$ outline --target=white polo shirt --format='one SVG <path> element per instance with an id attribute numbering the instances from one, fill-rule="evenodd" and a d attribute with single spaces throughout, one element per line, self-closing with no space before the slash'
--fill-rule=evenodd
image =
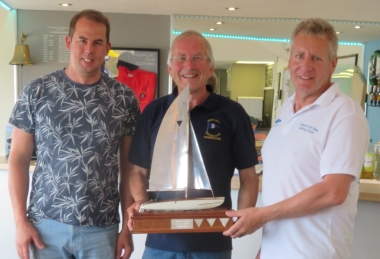
<path id="1" fill-rule="evenodd" d="M 267 206 L 291 197 L 305 189 L 322 181 L 323 176 L 330 174 L 347 174 L 352 175 L 356 178 L 351 184 L 347 199 L 341 205 L 332 207 L 311 215 L 297 218 L 273 221 L 264 225 L 261 252 L 261 259 L 306 259 L 350 258 L 353 230 L 359 191 L 359 178 L 369 140 L 369 127 L 363 111 L 359 104 L 339 91 L 339 87 L 336 83 L 327 90 L 313 103 L 294 113 L 294 95 L 284 102 L 282 109 L 263 146 L 262 155 L 264 164 L 263 175 L 262 196 L 263 206 Z"/>

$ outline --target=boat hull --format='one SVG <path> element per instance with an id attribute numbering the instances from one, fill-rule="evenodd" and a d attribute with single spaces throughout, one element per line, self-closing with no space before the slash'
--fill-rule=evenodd
<path id="1" fill-rule="evenodd" d="M 223 204 L 224 200 L 224 197 L 208 197 L 204 198 L 184 199 L 166 201 L 148 202 L 141 204 L 139 212 L 147 210 L 164 211 L 176 211 L 195 210 L 199 210 L 215 208 Z"/>

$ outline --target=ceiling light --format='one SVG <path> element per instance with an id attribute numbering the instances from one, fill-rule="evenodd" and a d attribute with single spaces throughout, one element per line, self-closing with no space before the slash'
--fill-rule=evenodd
<path id="1" fill-rule="evenodd" d="M 336 75 L 332 75 L 332 78 L 352 78 L 349 76 L 344 76 Z"/>
<path id="2" fill-rule="evenodd" d="M 235 63 L 240 64 L 266 64 L 271 65 L 269 64 L 274 64 L 274 62 L 272 61 L 238 61 Z"/>
<path id="3" fill-rule="evenodd" d="M 224 39 L 241 40 L 258 41 L 277 42 L 286 43 L 290 43 L 290 40 L 286 38 L 266 38 L 253 36 L 239 35 L 220 34 L 214 33 L 201 33 L 204 37 L 219 38 Z M 359 42 L 353 42 L 339 41 L 338 44 L 340 45 L 359 46 L 363 46 L 363 43 Z M 174 30 L 171 32 L 175 35 L 179 35 L 183 32 L 182 31 Z"/>
<path id="4" fill-rule="evenodd" d="M 215 23 L 218 25 L 220 25 L 224 23 L 220 21 L 219 21 Z"/>
<path id="5" fill-rule="evenodd" d="M 227 7 L 226 9 L 230 11 L 233 11 L 239 9 L 235 7 Z"/>
<path id="6" fill-rule="evenodd" d="M 63 7 L 67 7 L 73 5 L 69 3 L 61 3 L 58 5 L 61 5 Z"/>
<path id="7" fill-rule="evenodd" d="M 355 29 L 359 29 L 363 27 L 361 26 L 355 26 Z"/>
<path id="8" fill-rule="evenodd" d="M 336 31 L 337 36 L 338 34 L 342 34 L 341 33 L 340 31 Z"/>
<path id="9" fill-rule="evenodd" d="M 10 7 L 1 1 L 0 2 L 0 6 L 4 8 L 6 11 L 10 11 L 12 9 Z"/>
<path id="10" fill-rule="evenodd" d="M 349 76 L 353 76 L 353 73 L 343 72 L 341 72 L 337 74 L 333 74 L 336 75 Z"/>
<path id="11" fill-rule="evenodd" d="M 215 28 L 211 28 L 208 30 L 212 31 L 217 30 Z"/>

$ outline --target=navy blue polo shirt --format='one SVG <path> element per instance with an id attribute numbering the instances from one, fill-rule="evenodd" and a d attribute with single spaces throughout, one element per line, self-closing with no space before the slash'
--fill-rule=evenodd
<path id="1" fill-rule="evenodd" d="M 190 111 L 190 119 L 194 129 L 205 166 L 215 196 L 225 196 L 224 207 L 232 208 L 230 184 L 235 168 L 242 169 L 252 167 L 258 163 L 253 134 L 249 117 L 240 104 L 217 94 L 213 92 L 211 86 L 206 86 L 210 94 L 202 104 L 195 107 Z M 146 107 L 138 119 L 135 134 L 132 141 L 129 157 L 130 162 L 143 168 L 150 169 L 155 141 L 162 120 L 167 110 L 178 94 L 178 90 L 176 87 L 171 94 L 153 101 Z M 232 250 L 232 242 L 230 237 L 226 237 L 219 233 L 188 233 L 184 234 L 148 234 L 146 243 L 147 247 L 163 250 L 185 252 L 185 251 L 206 252 L 227 251 Z M 176 195 L 171 192 L 164 197 L 160 194 L 160 199 L 170 199 L 169 195 Z"/>

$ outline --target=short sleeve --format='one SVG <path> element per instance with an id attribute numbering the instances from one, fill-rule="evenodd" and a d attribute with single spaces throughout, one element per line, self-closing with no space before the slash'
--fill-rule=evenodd
<path id="1" fill-rule="evenodd" d="M 236 110 L 235 119 L 236 124 L 234 138 L 233 146 L 234 152 L 234 161 L 236 168 L 240 170 L 248 168 L 258 164 L 258 160 L 254 136 L 248 114 L 245 111 L 239 104 Z"/>
<path id="2" fill-rule="evenodd" d="M 24 89 L 19 96 L 17 101 L 10 116 L 9 123 L 16 127 L 21 129 L 26 132 L 33 134 L 35 133 L 35 121 L 34 121 L 36 105 L 36 90 L 32 81 L 31 83 L 27 84 Z"/>
<path id="3" fill-rule="evenodd" d="M 330 129 L 327 142 L 321 158 L 321 163 L 320 165 L 322 177 L 327 174 L 347 174 L 352 175 L 359 179 L 361 170 L 363 164 L 364 158 L 368 144 L 369 134 L 368 124 L 363 115 L 360 115 L 355 113 L 351 113 L 335 121 Z"/>
<path id="4" fill-rule="evenodd" d="M 125 127 L 124 136 L 133 136 L 135 133 L 136 127 L 136 123 L 140 113 L 140 110 L 138 101 L 133 92 L 134 91 L 129 91 L 132 93 L 131 94 L 128 99 L 130 104 L 128 109 L 130 110 L 127 113 L 127 118 L 125 123 Z"/>

